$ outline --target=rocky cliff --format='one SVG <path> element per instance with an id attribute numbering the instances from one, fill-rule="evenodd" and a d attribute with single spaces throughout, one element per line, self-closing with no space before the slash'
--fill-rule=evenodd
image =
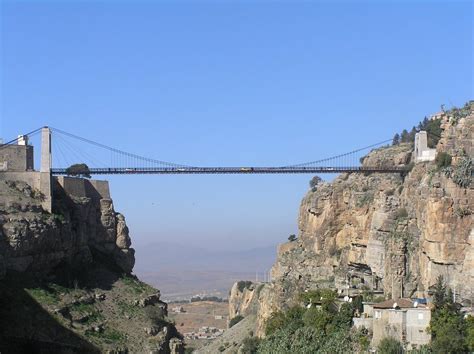
<path id="1" fill-rule="evenodd" d="M 414 164 L 412 144 L 404 144 L 378 149 L 368 154 L 363 161 L 364 166 L 382 166 L 386 164 L 409 167 L 410 171 L 407 175 L 391 174 L 342 174 L 330 183 L 323 182 L 308 192 L 302 200 L 298 219 L 299 235 L 298 240 L 279 245 L 277 260 L 272 269 L 272 282 L 266 285 L 256 294 L 248 288 L 231 290 L 230 311 L 232 316 L 248 308 L 241 300 L 257 299 L 257 333 L 262 335 L 266 318 L 274 311 L 291 305 L 298 294 L 308 289 L 331 287 L 347 292 L 369 292 L 386 297 L 415 296 L 427 296 L 438 275 L 442 275 L 457 294 L 458 298 L 465 302 L 474 301 L 474 225 L 472 213 L 474 209 L 473 159 L 474 155 L 474 114 L 461 118 L 446 114 L 442 117 L 442 135 L 437 145 L 437 153 L 452 157 L 450 165 L 441 166 L 434 161 Z"/>
<path id="2" fill-rule="evenodd" d="M 91 193 L 87 196 L 77 196 L 67 193 L 58 182 L 54 183 L 54 208 L 52 214 L 44 212 L 41 207 L 42 195 L 24 182 L 14 181 L 0 181 L 1 212 L 0 217 L 0 277 L 8 271 L 33 272 L 43 276 L 59 266 L 81 267 L 92 262 L 92 252 L 99 252 L 110 257 L 124 273 L 131 273 L 134 263 L 134 250 L 130 247 L 131 243 L 124 217 L 114 210 L 112 200 L 108 198 L 101 198 L 98 194 Z"/>
<path id="3" fill-rule="evenodd" d="M 53 179 L 53 213 L 47 213 L 41 208 L 42 194 L 21 181 L 0 181 L 0 352 L 28 352 L 32 349 L 47 352 L 99 352 L 122 353 L 129 352 L 179 353 L 184 351 L 180 336 L 174 326 L 167 319 L 167 305 L 161 301 L 159 291 L 141 282 L 131 274 L 135 260 L 128 229 L 124 216 L 114 210 L 106 182 L 71 178 Z"/>

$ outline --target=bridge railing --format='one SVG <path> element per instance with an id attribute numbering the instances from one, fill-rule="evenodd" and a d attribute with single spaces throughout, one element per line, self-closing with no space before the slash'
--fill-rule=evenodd
<path id="1" fill-rule="evenodd" d="M 165 167 L 161 168 L 151 167 L 133 167 L 127 168 L 123 167 L 109 168 L 92 168 L 82 171 L 74 171 L 78 175 L 85 174 L 96 175 L 119 174 L 294 174 L 347 173 L 404 173 L 408 169 L 404 167 L 365 167 L 361 166 L 347 167 L 342 167 L 191 167 L 187 168 Z M 67 169 L 59 168 L 52 168 L 52 175 L 68 175 Z"/>

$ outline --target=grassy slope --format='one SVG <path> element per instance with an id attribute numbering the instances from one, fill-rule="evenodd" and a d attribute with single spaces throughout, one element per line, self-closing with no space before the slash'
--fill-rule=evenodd
<path id="1" fill-rule="evenodd" d="M 28 352 L 30 347 L 43 347 L 50 351 L 59 352 L 69 349 L 74 352 L 95 352 L 100 350 L 128 348 L 136 352 L 144 351 L 147 346 L 154 341 L 159 345 L 164 339 L 160 335 L 152 337 L 146 334 L 144 328 L 154 326 L 161 327 L 167 324 L 174 333 L 174 326 L 169 323 L 156 305 L 144 308 L 134 305 L 134 301 L 157 292 L 157 290 L 133 277 L 121 276 L 101 266 L 95 266 L 85 272 L 80 281 L 76 280 L 66 285 L 57 281 L 39 281 L 30 276 L 18 274 L 11 275 L 0 282 L 0 352 Z M 103 300 L 97 299 L 96 295 L 106 295 Z"/>

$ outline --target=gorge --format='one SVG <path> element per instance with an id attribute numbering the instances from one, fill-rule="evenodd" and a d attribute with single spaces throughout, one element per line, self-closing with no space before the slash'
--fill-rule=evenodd
<path id="1" fill-rule="evenodd" d="M 474 149 L 474 104 L 471 100 L 464 108 L 462 117 L 452 110 L 432 119 L 439 120 L 441 133 L 436 146 L 436 159 L 417 160 L 413 142 L 399 142 L 372 151 L 361 160 L 362 166 L 394 166 L 406 169 L 408 173 L 343 173 L 330 182 L 316 179 L 299 207 L 298 236 L 279 246 L 270 281 L 264 283 L 238 282 L 229 291 L 229 319 L 242 316 L 243 320 L 199 352 L 238 352 L 247 337 L 265 338 L 267 323 L 274 313 L 301 305 L 301 294 L 327 289 L 334 289 L 340 298 L 364 296 L 366 300 L 430 299 L 437 279 L 442 276 L 455 293 L 457 303 L 467 308 L 473 306 L 474 266 L 474 186 L 472 182 Z M 125 217 L 115 211 L 107 182 L 74 177 L 51 177 L 51 211 L 44 209 L 46 197 L 34 178 L 26 163 L 0 175 L 0 352 L 27 352 L 32 348 L 41 348 L 46 352 L 124 352 L 183 353 L 185 349 L 182 335 L 168 319 L 167 306 L 158 290 L 142 282 L 132 274 L 135 256 Z"/>

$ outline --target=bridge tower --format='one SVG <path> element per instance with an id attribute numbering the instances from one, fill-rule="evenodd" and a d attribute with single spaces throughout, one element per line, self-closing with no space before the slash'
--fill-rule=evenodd
<path id="1" fill-rule="evenodd" d="M 52 181 L 51 168 L 52 164 L 51 153 L 51 131 L 49 127 L 46 126 L 41 129 L 41 151 L 40 174 L 40 190 L 44 197 L 42 204 L 44 210 L 50 212 L 52 211 Z"/>
<path id="2" fill-rule="evenodd" d="M 49 173 L 51 172 L 51 132 L 49 127 L 46 126 L 42 128 L 41 133 L 41 165 L 40 172 Z"/>
<path id="3" fill-rule="evenodd" d="M 421 131 L 415 134 L 415 161 L 416 163 L 420 162 L 431 161 L 435 160 L 436 154 L 436 149 L 432 149 L 428 148 L 428 139 L 426 131 Z"/>

